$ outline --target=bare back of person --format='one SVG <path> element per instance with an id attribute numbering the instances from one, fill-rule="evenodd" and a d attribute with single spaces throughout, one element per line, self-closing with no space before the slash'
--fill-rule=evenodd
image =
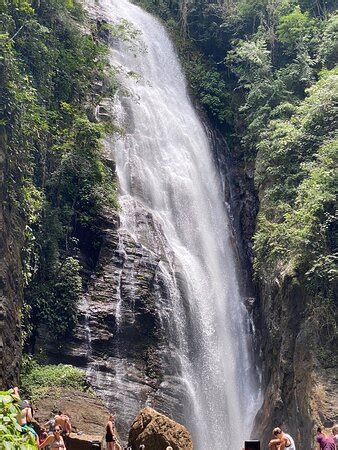
<path id="1" fill-rule="evenodd" d="M 69 435 L 71 431 L 71 424 L 69 416 L 65 414 L 62 413 L 60 414 L 55 415 L 54 419 L 55 421 L 55 425 L 57 425 L 61 427 L 62 432 L 67 433 L 65 434 Z"/>
<path id="2" fill-rule="evenodd" d="M 286 450 L 284 449 L 292 450 L 296 450 L 296 448 L 294 442 L 292 438 L 289 434 L 285 433 L 278 427 L 273 430 L 274 439 L 270 440 L 269 446 L 270 450 Z"/>
<path id="3" fill-rule="evenodd" d="M 21 426 L 29 424 L 32 420 L 33 419 L 31 406 L 26 402 L 28 401 L 24 401 L 21 407 L 21 410 L 18 416 L 18 421 Z"/>

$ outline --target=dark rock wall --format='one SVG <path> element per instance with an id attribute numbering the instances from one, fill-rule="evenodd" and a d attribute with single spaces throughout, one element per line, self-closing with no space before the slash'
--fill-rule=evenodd
<path id="1" fill-rule="evenodd" d="M 16 385 L 18 381 L 20 356 L 21 355 L 19 310 L 22 300 L 23 293 L 22 289 L 21 256 L 20 252 L 23 239 L 23 224 L 17 212 L 10 205 L 6 186 L 7 168 L 7 159 L 6 136 L 4 130 L 0 128 L 0 386 L 6 388 Z"/>
<path id="2" fill-rule="evenodd" d="M 257 415 L 253 435 L 263 439 L 263 449 L 271 438 L 271 432 L 274 427 L 281 426 L 294 437 L 298 450 L 304 450 L 315 449 L 314 437 L 316 427 L 321 424 L 329 428 L 338 420 L 337 413 L 337 382 L 333 367 L 325 366 L 316 359 L 316 335 L 313 323 L 308 317 L 307 306 L 309 299 L 305 293 L 301 282 L 294 276 L 285 276 L 268 283 L 262 283 L 260 287 L 260 304 L 256 311 L 256 322 L 258 327 L 262 353 L 262 365 L 264 401 L 261 409 Z"/>

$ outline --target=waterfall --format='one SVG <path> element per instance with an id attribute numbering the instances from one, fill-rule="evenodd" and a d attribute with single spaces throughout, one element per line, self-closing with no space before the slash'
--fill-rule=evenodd
<path id="1" fill-rule="evenodd" d="M 184 420 L 193 436 L 195 449 L 231 450 L 240 449 L 244 438 L 248 438 L 255 410 L 257 393 L 251 372 L 250 355 L 248 349 L 248 321 L 241 297 L 230 225 L 219 173 L 214 162 L 211 146 L 203 126 L 189 98 L 185 79 L 173 46 L 164 28 L 155 18 L 127 0 L 100 0 L 100 5 L 106 20 L 114 22 L 120 18 L 126 19 L 138 30 L 146 51 L 135 54 L 127 45 L 112 46 L 111 63 L 120 68 L 119 72 L 129 95 L 121 95 L 116 104 L 116 114 L 126 133 L 114 143 L 113 149 L 120 189 L 120 203 L 121 233 L 128 233 L 133 239 L 151 250 L 161 246 L 165 255 L 158 263 L 156 274 L 157 281 L 167 293 L 164 299 L 161 288 L 154 294 L 159 306 L 161 324 L 166 334 L 184 397 Z M 150 229 L 139 217 L 140 211 L 152 217 L 154 227 Z M 119 298 L 118 322 L 123 314 L 123 298 Z"/>

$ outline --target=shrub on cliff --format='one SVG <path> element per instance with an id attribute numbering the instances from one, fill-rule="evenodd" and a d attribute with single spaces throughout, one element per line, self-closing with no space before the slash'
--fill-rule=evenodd
<path id="1" fill-rule="evenodd" d="M 83 391 L 88 390 L 88 384 L 86 380 L 86 376 L 84 371 L 70 365 L 61 364 L 55 365 L 42 365 L 40 364 L 30 357 L 24 356 L 21 374 L 21 389 L 24 395 L 31 399 L 33 401 L 48 395 L 52 392 L 54 396 L 57 396 L 59 391 L 68 388 Z"/>

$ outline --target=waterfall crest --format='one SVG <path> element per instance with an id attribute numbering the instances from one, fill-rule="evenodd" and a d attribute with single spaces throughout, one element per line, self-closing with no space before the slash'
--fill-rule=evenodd
<path id="1" fill-rule="evenodd" d="M 255 408 L 256 394 L 251 374 L 246 312 L 241 300 L 230 226 L 220 178 L 213 159 L 212 150 L 203 126 L 190 101 L 184 76 L 172 44 L 162 25 L 150 15 L 126 0 L 101 0 L 100 4 L 108 21 L 126 19 L 141 32 L 140 38 L 147 50 L 136 55 L 124 45 L 112 50 L 112 64 L 121 67 L 121 77 L 130 94 L 117 100 L 116 113 L 126 132 L 113 146 L 120 189 L 121 219 L 120 236 L 121 252 L 123 252 L 123 236 L 128 235 L 141 245 L 160 255 L 156 271 L 157 289 L 154 294 L 158 307 L 161 325 L 165 331 L 167 342 L 166 357 L 174 362 L 175 376 L 182 392 L 183 418 L 192 434 L 197 449 L 227 450 L 241 448 L 243 438 L 248 437 Z M 119 296 L 117 324 L 123 320 L 123 296 Z M 144 219 L 145 215 L 151 217 L 152 227 Z M 139 77 L 126 76 L 131 72 L 137 73 Z"/>

